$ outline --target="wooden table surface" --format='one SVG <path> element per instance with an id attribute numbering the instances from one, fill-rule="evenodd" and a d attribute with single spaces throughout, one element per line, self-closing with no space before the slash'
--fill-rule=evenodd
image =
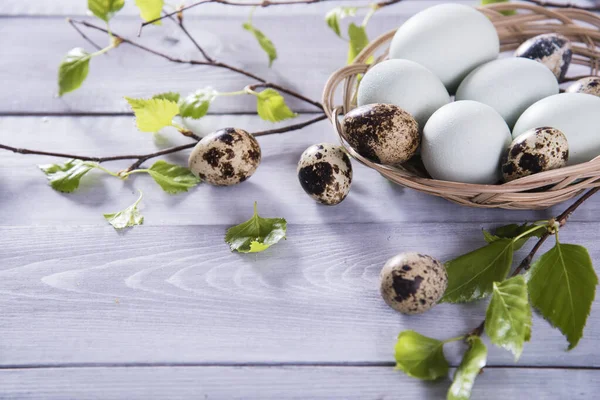
<path id="1" fill-rule="evenodd" d="M 401 251 L 419 251 L 447 260 L 483 244 L 481 230 L 507 223 L 547 218 L 559 213 L 565 206 L 534 212 L 471 209 L 391 184 L 371 170 L 355 164 L 355 179 L 349 197 L 338 207 L 319 206 L 303 193 L 294 169 L 300 153 L 311 144 L 336 140 L 326 120 L 304 130 L 260 138 L 264 159 L 255 176 L 239 186 L 224 188 L 201 185 L 187 194 L 172 196 L 162 192 L 149 176 L 137 176 L 125 182 L 94 172 L 84 178 L 79 192 L 65 195 L 52 190 L 36 165 L 57 159 L 0 152 L 0 398 L 111 399 L 168 399 L 191 398 L 222 399 L 419 399 L 444 397 L 450 380 L 424 384 L 394 370 L 393 346 L 398 332 L 409 328 L 436 338 L 453 337 L 477 326 L 485 312 L 485 302 L 462 306 L 442 304 L 422 316 L 403 316 L 386 307 L 378 293 L 378 273 L 386 259 Z M 90 47 L 66 24 L 65 16 L 85 17 L 85 0 L 3 0 L 0 13 L 0 144 L 93 155 L 142 153 L 187 142 L 186 138 L 168 129 L 157 135 L 138 132 L 123 96 L 140 97 L 168 90 L 187 93 L 210 84 L 221 91 L 239 90 L 252 81 L 223 70 L 173 64 L 125 46 L 92 61 L 89 76 L 80 91 L 56 98 L 56 70 L 63 55 L 74 46 Z M 345 62 L 346 45 L 326 27 L 322 17 L 329 8 L 349 1 L 304 6 L 276 7 L 256 11 L 254 21 L 274 41 L 280 55 L 270 70 L 252 37 L 240 27 L 249 9 L 211 5 L 191 11 L 186 17 L 189 29 L 210 54 L 318 99 L 327 76 Z M 580 345 L 568 353 L 566 339 L 538 316 L 534 316 L 533 337 L 516 365 L 508 352 L 489 345 L 488 365 L 474 387 L 474 399 L 597 399 L 600 383 L 600 302 L 597 297 Z M 288 238 L 262 254 L 244 255 L 231 253 L 223 240 L 225 229 L 250 217 L 254 200 L 263 216 L 284 217 L 289 223 Z M 231 125 L 253 131 L 273 127 L 253 114 L 253 99 L 237 98 L 227 101 L 219 99 L 201 123 L 204 132 Z M 585 245 L 600 266 L 600 196 L 585 204 L 561 232 L 562 241 Z M 199 56 L 174 25 L 167 24 L 147 29 L 140 41 L 184 58 Z M 371 38 L 397 26 L 406 18 L 436 1 L 411 1 L 387 8 L 374 17 L 368 29 Z M 146 194 L 143 203 L 144 225 L 119 234 L 104 221 L 102 213 L 123 209 L 134 201 L 140 188 Z M 135 38 L 139 21 L 134 6 L 128 5 L 113 22 L 115 32 Z M 445 352 L 454 367 L 460 362 L 461 343 L 455 343 Z M 304 119 L 311 118 L 311 108 L 290 99 L 289 104 Z M 187 153 L 165 158 L 172 162 L 186 163 Z M 128 165 L 112 163 L 113 170 Z"/>

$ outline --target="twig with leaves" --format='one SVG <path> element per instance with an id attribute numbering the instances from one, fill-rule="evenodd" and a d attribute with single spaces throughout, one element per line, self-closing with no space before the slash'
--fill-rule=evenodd
<path id="1" fill-rule="evenodd" d="M 457 370 L 448 392 L 448 399 L 468 399 L 476 377 L 485 365 L 488 351 L 479 337 L 485 332 L 492 343 L 510 351 L 516 360 L 520 357 L 524 344 L 531 339 L 531 305 L 553 326 L 559 329 L 566 337 L 569 343 L 569 350 L 574 348 L 580 340 L 594 299 L 598 279 L 587 251 L 582 245 L 560 243 L 558 235 L 559 229 L 565 225 L 572 213 L 600 189 L 595 187 L 587 192 L 555 218 L 530 224 L 505 226 L 496 229 L 494 235 L 484 230 L 484 237 L 488 245 L 461 256 L 447 263 L 448 283 L 442 302 L 455 303 L 470 302 L 491 297 L 484 321 L 476 328 L 464 335 L 442 341 L 426 337 L 413 331 L 405 331 L 400 334 L 395 349 L 396 366 L 412 377 L 431 380 L 447 376 L 450 365 L 443 354 L 443 347 L 446 343 L 463 340 L 469 345 Z M 532 237 L 538 237 L 538 242 L 509 276 L 514 253 Z M 556 241 L 554 247 L 532 262 L 542 245 L 550 236 L 555 236 Z M 527 277 L 521 275 L 528 270 Z"/>

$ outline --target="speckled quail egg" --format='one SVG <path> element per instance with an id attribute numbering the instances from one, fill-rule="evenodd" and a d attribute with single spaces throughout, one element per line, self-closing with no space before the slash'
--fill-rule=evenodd
<path id="1" fill-rule="evenodd" d="M 439 261 L 429 256 L 413 252 L 399 254 L 389 259 L 384 266 L 380 274 L 381 282 L 380 290 L 383 298 L 390 307 L 404 314 L 417 314 L 425 312 L 435 305 L 442 297 L 447 287 L 448 280 L 445 266 Z"/>
<path id="2" fill-rule="evenodd" d="M 375 162 L 390 165 L 402 164 L 414 155 L 420 143 L 420 136 L 417 122 L 409 113 L 394 105 L 382 104 L 370 104 L 353 109 L 344 116 L 343 125 L 345 136 L 349 144 L 361 155 Z"/>
<path id="3" fill-rule="evenodd" d="M 563 132 L 557 129 L 549 127 L 541 127 L 526 131 L 515 139 L 511 143 L 502 159 L 502 173 L 504 181 L 508 182 L 522 177 L 545 171 L 563 167 L 567 165 L 569 155 L 567 139 Z"/>
<path id="4" fill-rule="evenodd" d="M 305 192 L 318 202 L 327 205 L 335 205 L 344 200 L 349 192 L 352 180 L 352 166 L 349 157 L 341 147 L 328 143 L 314 144 L 308 148 L 302 154 L 297 169 L 297 174 L 301 185 Z"/>
<path id="5" fill-rule="evenodd" d="M 227 186 L 241 183 L 250 177 L 256 170 L 261 160 L 261 149 L 255 138 L 246 131 L 235 128 L 225 128 L 208 135 L 198 142 L 191 153 L 188 162 L 191 172 L 207 183 L 222 186 Z"/>
<path id="6" fill-rule="evenodd" d="M 594 76 L 590 77 L 583 78 L 577 81 L 567 88 L 565 92 L 572 93 L 582 93 L 594 95 L 600 97 L 600 77 Z"/>
<path id="7" fill-rule="evenodd" d="M 563 80 L 566 74 L 570 64 L 572 56 L 571 42 L 564 36 L 557 34 L 551 33 L 536 36 L 526 41 L 519 46 L 515 52 L 515 57 L 523 57 L 535 60 L 547 66 L 554 74 L 559 81 Z"/>

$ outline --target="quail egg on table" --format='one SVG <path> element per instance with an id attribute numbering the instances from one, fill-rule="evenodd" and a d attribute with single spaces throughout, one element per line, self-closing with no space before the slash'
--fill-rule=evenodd
<path id="1" fill-rule="evenodd" d="M 243 130 L 235 128 L 225 128 L 208 135 L 198 142 L 191 153 L 188 162 L 189 167 L 193 174 L 209 184 L 224 186 L 232 185 L 243 182 L 255 172 L 261 160 L 261 149 L 254 136 Z"/>
<path id="2" fill-rule="evenodd" d="M 553 33 L 549 33 L 536 36 L 526 41 L 519 46 L 515 52 L 515 57 L 522 57 L 532 59 L 541 63 L 548 67 L 554 74 L 559 81 L 563 80 L 569 67 L 572 57 L 572 49 L 571 42 L 565 37 L 561 35 Z"/>
<path id="3" fill-rule="evenodd" d="M 433 114 L 424 128 L 421 147 L 421 157 L 426 170 L 434 179 L 475 184 L 495 184 L 501 179 L 500 170 L 500 160 L 511 139 L 509 127 L 499 113 L 489 106 L 485 104 L 469 100 L 463 100 L 451 103 L 441 108 Z"/>
<path id="4" fill-rule="evenodd" d="M 566 93 L 582 93 L 594 95 L 600 97 L 600 77 L 594 76 L 583 78 L 574 83 L 566 89 Z"/>
<path id="5" fill-rule="evenodd" d="M 352 166 L 349 157 L 341 147 L 327 143 L 321 143 L 309 147 L 302 154 L 297 169 L 297 174 L 301 185 L 305 192 L 318 202 L 327 205 L 335 205 L 344 200 L 349 192 L 352 180 Z"/>
<path id="6" fill-rule="evenodd" d="M 429 118 L 437 109 L 450 102 L 450 97 L 441 80 L 425 67 L 409 60 L 386 60 L 375 65 L 368 70 L 361 80 L 358 89 L 357 100 L 358 106 L 379 103 L 396 105 L 412 115 L 418 123 L 421 130 Z"/>
<path id="7" fill-rule="evenodd" d="M 400 164 L 408 160 L 415 154 L 420 142 L 420 137 L 418 124 L 410 114 L 399 107 L 389 104 L 370 104 L 353 109 L 344 116 L 342 123 L 346 139 L 356 152 L 372 161 L 383 164 L 392 165 Z"/>
<path id="8" fill-rule="evenodd" d="M 466 5 L 456 4 L 441 4 L 426 9 L 418 13 L 406 21 L 396 32 L 391 42 L 389 55 L 391 59 L 402 59 L 414 61 L 422 65 L 436 75 L 443 83 L 449 92 L 453 93 L 465 76 L 476 67 L 486 62 L 496 59 L 500 50 L 498 33 L 489 18 L 474 8 Z M 408 108 L 400 106 L 410 112 Z"/>
<path id="9" fill-rule="evenodd" d="M 568 143 L 566 137 L 560 130 L 549 127 L 542 127 L 531 129 L 520 135 L 511 143 L 502 159 L 502 172 L 504 181 L 508 182 L 522 177 L 545 171 L 563 167 L 567 165 L 569 153 L 568 148 Z"/>
<path id="10" fill-rule="evenodd" d="M 425 312 L 435 305 L 441 298 L 446 290 L 448 281 L 446 269 L 444 264 L 430 256 L 412 252 L 399 254 L 389 259 L 384 266 L 380 274 L 381 283 L 380 290 L 382 298 L 392 308 L 404 314 L 417 314 Z"/>

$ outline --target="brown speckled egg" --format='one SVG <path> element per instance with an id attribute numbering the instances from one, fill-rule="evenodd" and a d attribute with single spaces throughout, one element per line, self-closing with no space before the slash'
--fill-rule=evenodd
<path id="1" fill-rule="evenodd" d="M 541 127 L 526 131 L 513 140 L 502 159 L 502 173 L 504 181 L 508 182 L 522 177 L 545 171 L 563 167 L 567 165 L 569 155 L 568 144 L 566 137 L 560 130 L 549 127 Z"/>
<path id="2" fill-rule="evenodd" d="M 343 201 L 349 192 L 352 180 L 352 166 L 349 157 L 341 147 L 332 144 L 324 143 L 312 145 L 303 152 L 297 167 L 297 174 L 301 185 L 305 192 L 318 202 L 327 205 L 334 205 Z"/>
<path id="3" fill-rule="evenodd" d="M 234 185 L 242 182 L 249 178 L 256 170 L 261 160 L 261 149 L 255 138 L 246 131 L 235 128 L 225 128 L 208 135 L 198 142 L 190 154 L 188 164 L 191 171 L 202 180 L 210 184 L 222 186 Z"/>
<path id="4" fill-rule="evenodd" d="M 401 164 L 411 158 L 415 153 L 420 143 L 420 137 L 418 123 L 409 113 L 394 105 L 384 104 L 369 104 L 353 109 L 345 115 L 342 123 L 347 141 L 356 152 L 372 161 L 382 164 L 391 165 Z"/>
<path id="5" fill-rule="evenodd" d="M 526 41 L 519 46 L 515 52 L 515 56 L 519 57 L 523 57 L 535 60 L 547 66 L 552 71 L 559 81 L 563 80 L 569 67 L 572 57 L 572 49 L 571 42 L 565 37 L 558 34 L 550 33 L 536 36 Z"/>
<path id="6" fill-rule="evenodd" d="M 404 314 L 417 314 L 425 312 L 435 305 L 442 297 L 447 287 L 448 280 L 445 266 L 439 261 L 429 256 L 413 252 L 397 254 L 387 261 L 380 274 L 381 282 L 380 290 L 383 298 L 390 307 Z"/>
<path id="7" fill-rule="evenodd" d="M 589 77 L 583 78 L 577 81 L 567 88 L 565 92 L 574 93 L 584 93 L 594 95 L 600 97 L 600 77 L 593 76 Z"/>

